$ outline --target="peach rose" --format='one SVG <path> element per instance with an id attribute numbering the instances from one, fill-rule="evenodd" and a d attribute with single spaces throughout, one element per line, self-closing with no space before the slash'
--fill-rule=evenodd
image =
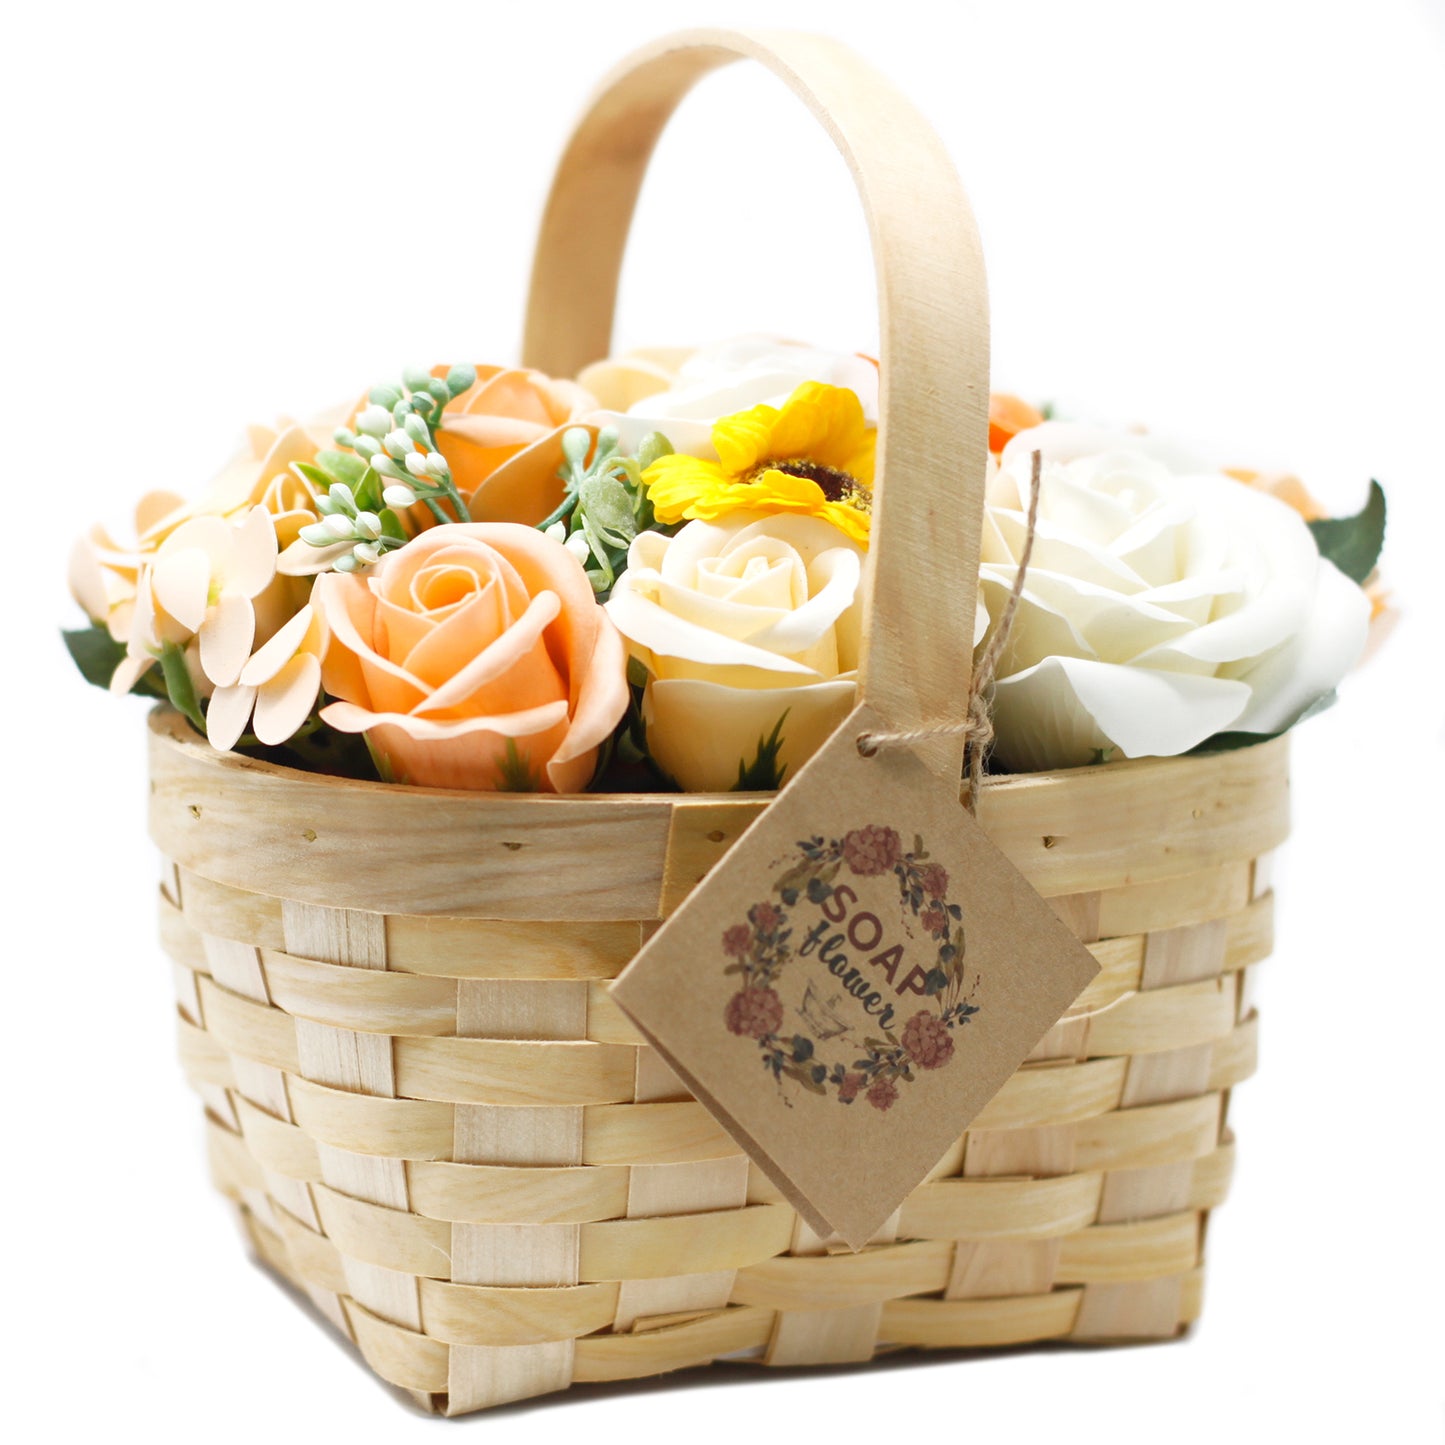
<path id="1" fill-rule="evenodd" d="M 438 525 L 362 573 L 322 575 L 312 599 L 331 635 L 324 666 L 325 690 L 340 699 L 321 710 L 324 722 L 341 732 L 364 732 L 384 769 L 398 782 L 478 790 L 576 792 L 585 788 L 595 771 L 600 748 L 625 713 L 628 702 L 623 641 L 597 601 L 580 562 L 565 548 L 530 527 L 512 523 Z"/>
<path id="2" fill-rule="evenodd" d="M 563 485 L 557 473 L 563 462 L 561 433 L 598 407 L 592 395 L 574 382 L 553 379 L 537 371 L 478 366 L 476 383 L 448 406 L 436 440 L 475 522 L 512 521 L 534 526 L 543 521 L 563 499 Z M 434 375 L 445 377 L 448 367 L 435 367 Z"/>

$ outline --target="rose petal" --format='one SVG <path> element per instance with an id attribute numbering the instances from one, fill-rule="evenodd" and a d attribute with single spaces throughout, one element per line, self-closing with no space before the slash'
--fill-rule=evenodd
<path id="1" fill-rule="evenodd" d="M 164 552 L 155 559 L 150 572 L 150 587 L 156 603 L 173 619 L 190 633 L 197 632 L 206 618 L 212 574 L 212 560 L 205 550 L 198 547 Z"/>
<path id="2" fill-rule="evenodd" d="M 1244 667 L 1228 669 L 1228 674 L 1251 687 L 1251 703 L 1231 726 L 1238 731 L 1272 733 L 1289 728 L 1301 713 L 1332 689 L 1362 656 L 1369 635 L 1370 603 L 1364 592 L 1327 560 L 1320 559 L 1314 602 L 1306 625 L 1281 647 Z"/>
<path id="3" fill-rule="evenodd" d="M 1233 680 L 1173 673 L 1072 658 L 1051 657 L 1028 669 L 996 682 L 994 712 L 997 757 L 1006 767 L 1029 771 L 1074 767 L 1090 763 L 1100 750 L 1114 750 L 1126 757 L 1180 754 L 1233 724 L 1250 701 L 1248 687 Z"/>
<path id="4" fill-rule="evenodd" d="M 224 574 L 225 586 L 248 597 L 254 597 L 267 586 L 275 574 L 278 555 L 277 539 L 271 517 L 264 507 L 257 505 L 251 509 L 234 529 L 234 551 Z"/>

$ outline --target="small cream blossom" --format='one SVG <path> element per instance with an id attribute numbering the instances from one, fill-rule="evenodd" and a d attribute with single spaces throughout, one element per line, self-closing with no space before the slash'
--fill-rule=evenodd
<path id="1" fill-rule="evenodd" d="M 213 686 L 234 684 L 250 655 L 256 632 L 255 599 L 269 588 L 276 574 L 277 542 L 271 515 L 257 504 L 237 522 L 210 515 L 190 518 L 170 532 L 140 573 L 127 651 L 112 680 L 112 690 L 125 693 L 158 658 L 168 644 L 183 646 L 197 639 L 201 672 Z"/>
<path id="2" fill-rule="evenodd" d="M 230 751 L 245 731 L 249 721 L 258 740 L 267 745 L 279 745 L 292 737 L 308 718 L 321 691 L 322 665 L 329 635 L 323 616 L 307 603 L 247 661 L 235 683 L 216 688 L 207 711 L 207 737 L 218 751 Z"/>

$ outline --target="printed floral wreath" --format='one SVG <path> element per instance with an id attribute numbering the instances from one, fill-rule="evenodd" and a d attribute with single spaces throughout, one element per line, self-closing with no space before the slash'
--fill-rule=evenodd
<path id="1" fill-rule="evenodd" d="M 729 1032 L 758 1040 L 764 1065 L 778 1080 L 791 1079 L 813 1094 L 833 1092 L 841 1103 L 851 1104 L 861 1093 L 874 1108 L 885 1112 L 899 1099 L 899 1083 L 913 1083 L 916 1071 L 945 1067 L 956 1053 L 953 1031 L 980 1010 L 961 995 L 965 983 L 963 909 L 947 900 L 948 873 L 940 864 L 930 861 L 920 837 L 906 854 L 894 829 L 870 824 L 829 842 L 819 835 L 798 844 L 803 858 L 779 877 L 772 888 L 781 904 L 765 901 L 750 906 L 746 922 L 730 926 L 721 937 L 729 974 L 741 974 L 743 987 L 727 1003 L 724 1016 Z M 866 1037 L 852 1062 L 826 1061 L 817 1056 L 817 1039 L 806 1033 L 783 1034 L 784 1006 L 773 984 L 794 955 L 788 909 L 804 896 L 817 905 L 831 897 L 835 880 L 844 867 L 856 877 L 877 877 L 892 871 L 898 881 L 906 929 L 910 916 L 938 943 L 938 958 L 923 980 L 922 994 L 937 1005 L 914 1013 L 901 1030 L 879 1029 L 881 1036 Z"/>

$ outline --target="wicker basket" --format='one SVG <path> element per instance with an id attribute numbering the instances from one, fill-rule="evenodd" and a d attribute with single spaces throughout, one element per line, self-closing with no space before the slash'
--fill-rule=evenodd
<path id="1" fill-rule="evenodd" d="M 1204 1222 L 1230 1177 L 1229 1090 L 1253 1069 L 1256 1036 L 1246 971 L 1269 953 L 1272 905 L 1263 861 L 1287 834 L 1287 747 L 1278 741 L 1231 753 L 990 780 L 977 811 L 988 834 L 1095 954 L 1102 972 L 862 1253 L 819 1238 L 647 1046 L 609 995 L 609 982 L 768 802 L 759 796 L 509 796 L 442 792 L 330 779 L 214 752 L 172 712 L 151 721 L 152 835 L 168 861 L 161 905 L 163 939 L 176 965 L 182 1060 L 206 1107 L 215 1182 L 237 1205 L 260 1258 L 309 1296 L 379 1374 L 430 1408 L 454 1415 L 591 1381 L 634 1378 L 727 1358 L 791 1365 L 862 1361 L 885 1349 L 1172 1337 L 1199 1312 Z M 895 122 L 902 102 L 842 50 L 799 38 L 711 34 L 672 41 L 633 60 L 603 91 L 565 158 L 538 252 L 527 360 L 564 374 L 605 349 L 622 243 L 648 152 L 672 108 L 699 75 L 740 54 L 763 60 L 811 103 L 850 155 L 873 220 L 885 308 L 885 377 L 911 344 L 898 326 L 926 327 L 930 296 L 891 260 L 880 208 L 900 179 L 877 177 L 891 132 L 858 139 L 881 105 Z M 909 686 L 910 670 L 884 648 L 867 676 Z M 588 213 L 589 265 L 575 265 L 578 206 Z M 883 423 L 895 441 L 913 425 L 896 404 Z"/>

